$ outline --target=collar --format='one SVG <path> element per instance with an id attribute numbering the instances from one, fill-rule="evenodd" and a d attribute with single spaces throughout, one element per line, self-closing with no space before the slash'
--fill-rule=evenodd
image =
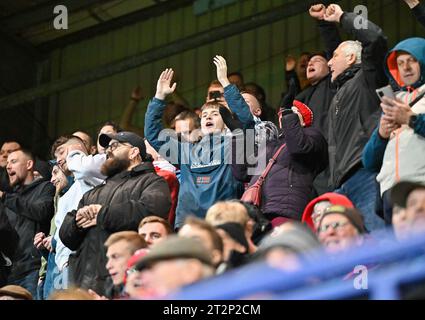
<path id="1" fill-rule="evenodd" d="M 30 183 L 26 185 L 20 185 L 16 186 L 13 188 L 13 192 L 21 193 L 33 188 L 34 187 L 43 182 L 47 181 L 47 180 L 43 178 L 38 178 L 40 179 L 35 179 Z"/>
<path id="2" fill-rule="evenodd" d="M 120 179 L 124 179 L 124 178 L 137 176 L 142 174 L 151 172 L 155 172 L 154 166 L 153 166 L 152 162 L 144 162 L 140 164 L 133 168 L 129 171 L 126 170 L 119 173 L 112 177 L 108 178 L 108 179 L 116 177 L 116 178 Z"/>
<path id="3" fill-rule="evenodd" d="M 361 64 L 355 64 L 347 69 L 336 78 L 334 82 L 334 83 L 338 89 L 339 88 L 343 85 L 349 80 L 353 78 L 357 72 L 361 69 Z"/>

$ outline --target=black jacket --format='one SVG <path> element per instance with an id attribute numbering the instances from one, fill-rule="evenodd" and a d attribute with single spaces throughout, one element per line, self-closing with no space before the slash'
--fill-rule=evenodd
<path id="1" fill-rule="evenodd" d="M 425 26 L 425 4 L 422 2 L 419 3 L 419 4 L 415 6 L 412 10 L 415 16 L 419 23 L 421 23 L 424 28 Z"/>
<path id="2" fill-rule="evenodd" d="M 41 232 L 48 234 L 51 220 L 54 214 L 54 200 L 55 188 L 50 182 L 42 179 L 37 179 L 30 184 L 16 189 L 14 193 L 7 193 L 3 198 L 4 207 L 10 223 L 14 228 L 19 237 L 19 244 L 14 256 L 12 269 L 9 278 L 9 282 L 23 277 L 28 273 L 39 269 L 41 265 L 41 257 L 39 251 L 34 247 L 33 240 L 36 233 Z"/>
<path id="3" fill-rule="evenodd" d="M 312 126 L 318 129 L 323 135 L 327 140 L 328 132 L 328 115 L 329 107 L 334 96 L 336 92 L 335 88 L 331 82 L 331 74 L 329 74 L 322 79 L 315 85 L 311 85 L 296 96 L 295 99 L 300 101 L 309 106 L 313 113 L 313 118 L 314 120 Z"/>
<path id="4" fill-rule="evenodd" d="M 357 15 L 350 13 L 344 13 L 341 18 L 341 25 L 348 32 L 352 33 L 362 44 L 362 62 L 349 68 L 335 79 L 333 84 L 337 86 L 337 91 L 330 105 L 328 118 L 329 132 L 328 138 L 329 152 L 330 185 L 334 188 L 338 187 L 354 173 L 361 165 L 362 151 L 378 121 L 380 114 L 379 100 L 375 92 L 376 88 L 384 86 L 387 82 L 383 67 L 384 58 L 387 52 L 387 40 L 380 28 L 368 20 L 367 29 L 356 29 L 353 24 Z"/>
<path id="5" fill-rule="evenodd" d="M 86 229 L 81 229 L 77 227 L 75 219 L 77 210 L 67 213 L 59 232 L 60 239 L 69 249 L 77 251 L 69 256 L 70 280 L 74 285 L 87 289 L 91 289 L 102 295 L 106 292 L 106 281 L 108 274 L 106 267 L 106 250 L 104 243 L 112 233 L 128 230 L 137 231 L 139 223 L 144 217 L 151 215 L 161 216 L 166 219 L 171 205 L 170 191 L 165 180 L 156 174 L 152 163 L 148 162 L 139 165 L 131 170 L 119 173 L 107 179 L 105 184 L 98 186 L 83 195 L 78 207 L 79 208 L 92 204 L 98 204 L 103 205 L 97 216 L 97 225 Z"/>
<path id="6" fill-rule="evenodd" d="M 0 202 L 0 287 L 6 285 L 7 278 L 10 272 L 10 263 L 13 258 L 18 244 L 19 238 L 17 233 L 10 223 L 6 214 L 4 205 Z"/>
<path id="7" fill-rule="evenodd" d="M 7 192 L 13 192 L 13 189 L 10 187 L 9 182 L 9 178 L 7 172 L 7 171 L 4 167 L 0 167 L 0 191 Z"/>

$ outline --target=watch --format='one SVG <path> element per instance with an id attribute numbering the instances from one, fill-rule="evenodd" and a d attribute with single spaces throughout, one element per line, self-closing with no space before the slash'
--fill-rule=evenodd
<path id="1" fill-rule="evenodd" d="M 416 114 L 412 114 L 414 115 L 411 115 L 409 119 L 408 126 L 413 129 L 415 128 L 418 116 Z"/>

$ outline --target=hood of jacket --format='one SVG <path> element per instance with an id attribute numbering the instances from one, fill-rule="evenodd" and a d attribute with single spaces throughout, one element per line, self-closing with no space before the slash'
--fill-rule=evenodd
<path id="1" fill-rule="evenodd" d="M 425 83 L 425 39 L 417 37 L 409 38 L 400 42 L 392 49 L 388 53 L 385 59 L 386 63 L 384 67 L 386 74 L 392 86 L 398 88 L 405 91 L 409 90 L 409 87 L 415 89 L 419 87 Z M 406 86 L 402 81 L 399 72 L 397 64 L 397 53 L 401 51 L 406 52 L 414 57 L 420 64 L 421 76 L 417 82 L 410 86 Z"/>

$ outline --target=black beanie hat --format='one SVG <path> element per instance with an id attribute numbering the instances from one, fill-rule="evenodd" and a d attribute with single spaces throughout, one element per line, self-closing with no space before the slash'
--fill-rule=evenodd
<path id="1" fill-rule="evenodd" d="M 224 230 L 231 238 L 246 248 L 246 252 L 248 252 L 249 248 L 249 246 L 247 240 L 245 236 L 245 232 L 243 227 L 241 224 L 233 222 L 230 222 L 219 225 L 218 225 L 214 228 Z"/>

